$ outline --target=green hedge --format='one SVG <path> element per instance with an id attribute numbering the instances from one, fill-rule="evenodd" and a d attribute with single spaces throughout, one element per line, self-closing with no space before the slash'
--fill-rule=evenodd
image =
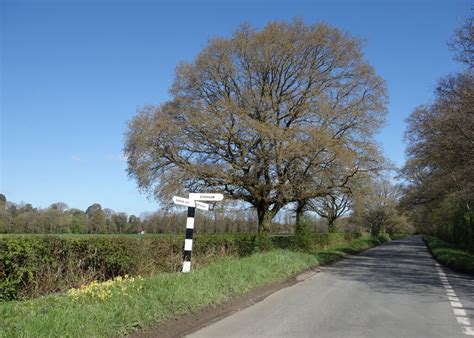
<path id="1" fill-rule="evenodd" d="M 29 298 L 50 293 L 58 292 L 97 280 L 106 280 L 121 275 L 147 275 L 159 272 L 169 272 L 180 271 L 182 260 L 183 236 L 71 236 L 11 235 L 0 237 L 0 301 Z M 247 256 L 260 251 L 266 251 L 276 248 L 299 250 L 301 246 L 296 236 L 281 236 L 265 237 L 252 234 L 234 234 L 232 235 L 202 235 L 195 238 L 193 250 L 193 268 L 205 265 L 219 257 L 230 256 Z M 346 233 L 334 234 L 310 234 L 310 250 L 315 250 L 345 242 L 360 237 L 360 234 Z"/>
<path id="2" fill-rule="evenodd" d="M 423 235 L 423 238 L 429 250 L 432 254 L 436 260 L 443 264 L 448 266 L 454 270 L 465 273 L 474 274 L 474 255 L 466 251 L 451 243 L 446 242 L 436 237 L 431 236 Z"/>

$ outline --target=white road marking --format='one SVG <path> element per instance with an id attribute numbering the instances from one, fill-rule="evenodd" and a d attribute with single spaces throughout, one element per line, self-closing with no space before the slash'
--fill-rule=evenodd
<path id="1" fill-rule="evenodd" d="M 464 309 L 462 304 L 452 288 L 446 275 L 439 266 L 439 264 L 435 263 L 436 270 L 438 271 L 439 277 L 446 291 L 449 300 L 452 307 L 458 323 L 461 327 L 464 334 L 474 336 L 474 327 L 471 327 L 471 323 Z"/>
<path id="2" fill-rule="evenodd" d="M 457 319 L 458 323 L 466 326 L 470 326 L 471 324 L 469 318 L 465 317 L 457 317 Z"/>
<path id="3" fill-rule="evenodd" d="M 464 309 L 454 308 L 453 307 L 454 314 L 457 316 L 466 316 L 466 313 Z"/>
<path id="4" fill-rule="evenodd" d="M 472 327 L 463 327 L 463 333 L 467 335 L 471 335 L 474 336 L 474 328 Z"/>

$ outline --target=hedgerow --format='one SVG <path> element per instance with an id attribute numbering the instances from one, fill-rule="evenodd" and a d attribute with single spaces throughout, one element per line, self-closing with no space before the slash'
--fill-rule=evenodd
<path id="1" fill-rule="evenodd" d="M 0 237 L 0 301 L 30 298 L 50 293 L 58 292 L 88 284 L 94 281 L 104 281 L 127 275 L 134 276 L 143 276 L 161 272 L 174 272 L 180 270 L 182 262 L 183 236 L 82 236 L 14 235 Z M 231 235 L 199 235 L 195 238 L 193 250 L 193 268 L 199 267 L 222 257 L 241 257 L 250 255 L 256 252 L 267 251 L 278 248 L 285 249 L 302 250 L 297 236 L 276 236 L 270 237 L 253 234 L 233 234 Z M 360 234 L 344 233 L 334 234 L 310 234 L 310 247 L 304 250 L 313 250 L 344 243 L 360 236 Z"/>

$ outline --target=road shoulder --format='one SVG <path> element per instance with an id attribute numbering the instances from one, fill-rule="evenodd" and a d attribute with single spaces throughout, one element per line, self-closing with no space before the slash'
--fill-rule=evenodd
<path id="1" fill-rule="evenodd" d="M 228 302 L 219 305 L 211 306 L 207 306 L 188 314 L 170 319 L 154 328 L 146 331 L 132 334 L 128 336 L 134 338 L 155 337 L 159 336 L 164 338 L 177 337 L 181 337 L 207 326 L 250 306 L 262 301 L 270 295 L 280 290 L 304 281 L 321 271 L 314 266 L 303 271 L 284 280 L 271 283 L 255 289 L 239 297 L 234 298 Z"/>

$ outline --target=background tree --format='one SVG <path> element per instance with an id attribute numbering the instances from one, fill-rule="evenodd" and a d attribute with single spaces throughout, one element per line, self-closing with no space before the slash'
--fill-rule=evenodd
<path id="1" fill-rule="evenodd" d="M 94 203 L 86 209 L 86 212 L 88 224 L 88 231 L 91 233 L 104 233 L 106 229 L 105 218 L 105 217 L 104 213 L 100 204 L 96 203 Z"/>
<path id="2" fill-rule="evenodd" d="M 402 195 L 401 185 L 397 185 L 391 184 L 389 180 L 383 178 L 381 179 L 371 179 L 365 187 L 365 189 L 359 191 L 354 195 L 352 221 L 368 229 L 372 235 L 377 235 L 382 232 L 386 231 L 390 233 L 404 232 L 410 229 L 410 225 L 408 224 L 406 219 L 398 210 L 399 201 Z"/>
<path id="3" fill-rule="evenodd" d="M 120 213 L 115 213 L 113 216 L 113 222 L 118 233 L 122 233 L 125 231 L 127 224 L 128 217 L 126 213 L 122 212 L 118 212 Z"/>
<path id="4" fill-rule="evenodd" d="M 292 23 L 274 22 L 257 31 L 244 24 L 231 38 L 213 38 L 192 63 L 183 63 L 178 66 L 174 83 L 171 89 L 171 100 L 159 106 L 145 106 L 129 124 L 125 144 L 129 175 L 137 181 L 140 188 L 152 192 L 157 198 L 166 199 L 179 190 L 223 192 L 228 198 L 245 201 L 256 209 L 260 231 L 268 231 L 271 220 L 282 207 L 291 202 L 303 201 L 325 194 L 334 187 L 331 182 L 344 182 L 368 162 L 379 157 L 379 152 L 371 137 L 378 131 L 385 118 L 386 103 L 385 84 L 363 58 L 360 42 L 341 30 L 322 24 L 307 26 L 299 20 Z M 332 177 L 337 167 L 338 175 Z"/>
<path id="5" fill-rule="evenodd" d="M 66 212 L 69 208 L 69 207 L 66 203 L 62 202 L 57 202 L 55 203 L 54 203 L 49 207 L 50 209 L 58 211 L 62 213 Z"/>
<path id="6" fill-rule="evenodd" d="M 467 72 L 451 76 L 441 80 L 437 89 L 435 101 L 432 105 L 419 107 L 409 116 L 406 137 L 409 143 L 407 149 L 408 160 L 401 172 L 407 181 L 406 192 L 403 202 L 404 207 L 412 212 L 412 216 L 419 229 L 429 233 L 433 232 L 447 240 L 453 241 L 467 247 L 474 247 L 474 235 L 472 206 L 474 202 L 474 131 L 474 78 L 472 72 Z"/>
<path id="7" fill-rule="evenodd" d="M 134 215 L 130 215 L 128 221 L 128 225 L 127 232 L 132 233 L 137 233 L 141 231 L 141 222 L 140 218 Z"/>
<path id="8" fill-rule="evenodd" d="M 327 220 L 328 232 L 336 232 L 336 220 L 347 212 L 351 209 L 352 201 L 351 197 L 347 191 L 333 190 L 330 194 L 317 198 L 310 200 L 306 208 L 307 211 L 313 211 L 319 216 Z"/>
<path id="9" fill-rule="evenodd" d="M 7 211 L 13 219 L 14 218 L 19 214 L 19 213 L 17 205 L 16 205 L 13 203 L 7 201 Z"/>
<path id="10" fill-rule="evenodd" d="M 48 229 L 50 234 L 52 234 L 58 232 L 62 232 L 62 227 L 64 224 L 62 217 L 61 211 L 56 208 L 56 204 L 52 204 L 50 207 L 43 212 L 42 219 L 44 226 L 44 228 Z"/>
<path id="11" fill-rule="evenodd" d="M 87 233 L 87 216 L 84 211 L 77 209 L 68 209 L 67 213 L 69 216 L 69 228 L 72 233 Z"/>
<path id="12" fill-rule="evenodd" d="M 455 58 L 468 65 L 467 69 L 457 74 L 450 75 L 439 81 L 433 104 L 417 107 L 409 117 L 406 137 L 408 144 L 406 151 L 408 159 L 401 173 L 406 180 L 405 195 L 402 201 L 404 208 L 409 211 L 412 219 L 420 232 L 434 234 L 474 251 L 474 231 L 472 206 L 474 202 L 474 98 L 473 47 L 474 35 L 472 16 L 456 33 L 454 43 L 457 53 Z"/>
<path id="13" fill-rule="evenodd" d="M 109 208 L 105 208 L 104 207 L 103 212 L 105 219 L 105 232 L 107 233 L 111 233 L 116 231 L 116 226 L 114 223 L 114 218 L 115 214 L 114 210 L 113 210 Z"/>
<path id="14" fill-rule="evenodd" d="M 6 206 L 7 200 L 4 194 L 0 194 L 0 213 L 4 213 L 6 210 Z"/>

